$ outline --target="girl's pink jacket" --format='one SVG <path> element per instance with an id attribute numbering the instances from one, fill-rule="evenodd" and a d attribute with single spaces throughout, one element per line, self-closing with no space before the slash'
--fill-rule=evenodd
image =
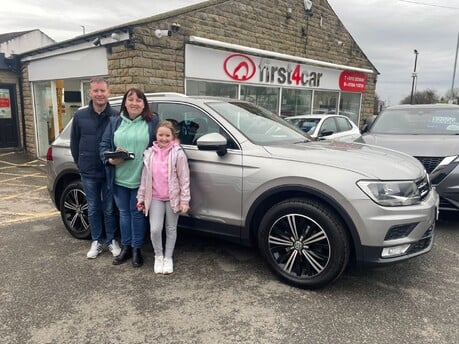
<path id="1" fill-rule="evenodd" d="M 170 205 L 175 213 L 179 212 L 181 204 L 189 206 L 190 198 L 190 175 L 187 157 L 179 144 L 175 143 L 170 152 L 168 159 L 168 184 Z M 144 152 L 143 167 L 141 179 L 141 183 L 138 190 L 137 199 L 139 203 L 143 202 L 145 206 L 145 216 L 147 216 L 149 211 L 152 199 L 152 166 L 154 154 L 153 147 L 150 147 Z"/>

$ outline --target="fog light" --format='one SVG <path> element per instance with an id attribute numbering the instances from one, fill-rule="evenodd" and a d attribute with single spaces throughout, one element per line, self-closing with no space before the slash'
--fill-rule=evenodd
<path id="1" fill-rule="evenodd" d="M 383 249 L 381 256 L 384 258 L 385 258 L 402 255 L 406 253 L 406 252 L 410 246 L 410 244 L 405 244 L 403 245 L 395 246 L 391 247 L 387 247 Z"/>

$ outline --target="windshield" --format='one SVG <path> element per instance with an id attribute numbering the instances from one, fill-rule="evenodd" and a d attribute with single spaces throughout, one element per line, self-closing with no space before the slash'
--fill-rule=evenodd
<path id="1" fill-rule="evenodd" d="M 288 123 L 279 117 L 264 109 L 253 104 L 234 101 L 229 102 L 216 102 L 208 103 L 208 106 L 216 111 L 227 120 L 252 142 L 257 144 L 264 145 L 275 143 L 283 143 L 303 141 L 307 140 L 303 132 L 294 126 Z"/>
<path id="2" fill-rule="evenodd" d="M 387 110 L 378 115 L 374 123 L 370 128 L 370 132 L 374 133 L 393 134 L 416 134 L 420 135 L 424 134 L 429 135 L 459 135 L 459 106 L 458 109 L 450 108 L 412 108 Z"/>

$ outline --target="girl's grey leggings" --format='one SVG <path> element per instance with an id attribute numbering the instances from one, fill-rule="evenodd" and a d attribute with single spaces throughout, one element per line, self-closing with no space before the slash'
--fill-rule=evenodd
<path id="1" fill-rule="evenodd" d="M 177 226 L 179 215 L 178 213 L 174 213 L 170 205 L 169 201 L 152 200 L 149 212 L 149 216 L 151 239 L 155 254 L 155 256 L 160 256 L 164 255 L 165 258 L 172 258 L 177 236 Z M 162 232 L 165 217 L 165 223 L 166 237 L 165 252 L 163 251 Z"/>

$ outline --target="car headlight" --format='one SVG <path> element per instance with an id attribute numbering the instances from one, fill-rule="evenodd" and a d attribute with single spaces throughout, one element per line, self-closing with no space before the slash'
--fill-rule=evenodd
<path id="1" fill-rule="evenodd" d="M 363 192 L 371 198 L 376 203 L 383 206 L 405 206 L 417 204 L 421 203 L 421 196 L 415 181 L 359 181 L 357 184 Z"/>

